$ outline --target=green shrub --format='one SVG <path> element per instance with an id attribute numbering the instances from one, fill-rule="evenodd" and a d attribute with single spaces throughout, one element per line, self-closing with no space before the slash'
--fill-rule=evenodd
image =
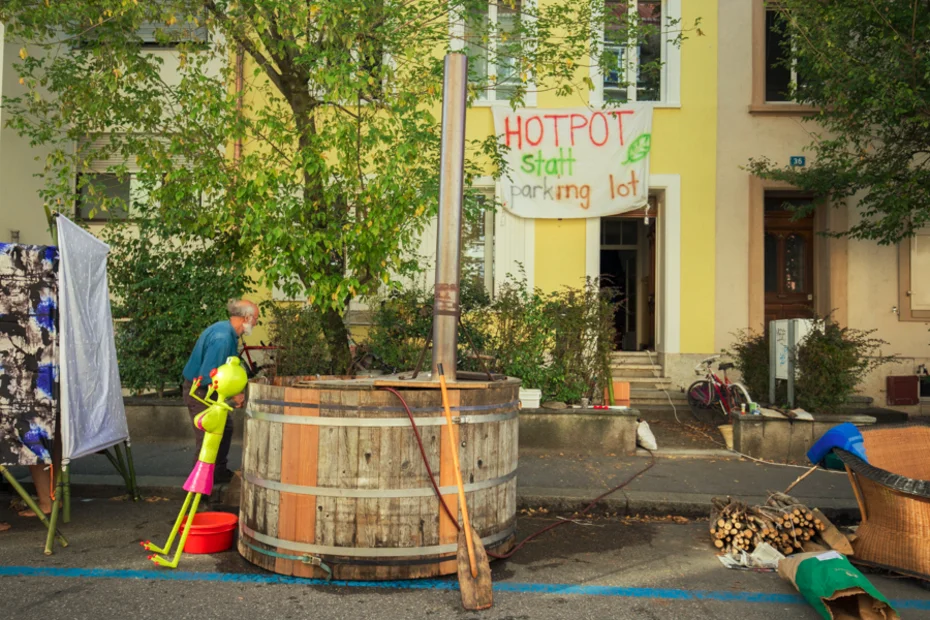
<path id="1" fill-rule="evenodd" d="M 432 317 L 434 298 L 432 293 L 415 287 L 404 290 L 393 291 L 384 299 L 377 301 L 367 342 L 368 350 L 382 370 L 390 372 L 413 370 L 433 325 Z M 472 356 L 469 337 L 479 352 L 486 346 L 487 336 L 484 323 L 480 319 L 480 311 L 487 306 L 490 300 L 486 292 L 472 278 L 462 278 L 460 298 L 462 322 L 458 329 L 458 352 L 459 368 L 463 370 L 480 370 L 482 364 Z M 431 346 L 424 359 L 424 369 L 428 369 L 432 351 Z"/>
<path id="2" fill-rule="evenodd" d="M 722 351 L 726 355 L 733 358 L 735 367 L 742 375 L 741 381 L 748 391 L 752 399 L 758 402 L 767 402 L 769 394 L 769 361 L 770 354 L 768 332 L 760 333 L 749 330 L 741 330 L 735 333 L 736 339 L 730 350 Z"/>
<path id="3" fill-rule="evenodd" d="M 614 318 L 616 307 L 610 300 L 610 291 L 600 289 L 597 280 L 589 280 L 582 289 L 566 288 L 559 292 L 548 294 L 528 290 L 525 278 L 515 279 L 511 277 L 500 288 L 493 301 L 468 279 L 463 278 L 462 303 L 462 322 L 478 353 L 493 357 L 486 365 L 493 372 L 521 378 L 524 387 L 542 390 L 544 399 L 574 403 L 585 397 L 593 399 L 602 393 L 609 376 L 609 357 L 615 337 Z M 374 314 L 368 345 L 371 353 L 387 371 L 408 370 L 414 367 L 432 324 L 432 295 L 416 289 L 396 292 L 380 303 Z M 474 358 L 468 338 L 460 325 L 458 340 L 459 369 L 468 370 L 484 370 L 484 364 Z"/>
<path id="4" fill-rule="evenodd" d="M 859 384 L 871 372 L 894 358 L 880 355 L 880 348 L 888 343 L 872 336 L 876 330 L 866 331 L 840 327 L 823 319 L 816 319 L 815 328 L 803 341 L 797 352 L 798 377 L 796 385 L 799 406 L 811 412 L 824 413 L 834 412 L 847 403 Z"/>
<path id="5" fill-rule="evenodd" d="M 271 303 L 263 304 L 263 314 L 270 319 L 269 334 L 272 343 L 279 348 L 274 352 L 275 370 L 276 375 L 291 376 L 322 374 L 338 374 L 333 365 L 323 331 L 319 310 L 313 307 L 297 303 Z"/>
<path id="6" fill-rule="evenodd" d="M 583 398 L 596 399 L 607 385 L 610 354 L 613 350 L 616 335 L 614 318 L 618 306 L 610 300 L 613 296 L 611 289 L 601 289 L 597 280 L 588 279 L 582 289 L 566 288 L 547 297 L 545 311 L 553 330 L 552 348 L 550 354 L 549 376 L 543 390 L 547 397 L 566 402 L 574 403 Z"/>
<path id="7" fill-rule="evenodd" d="M 203 243 L 179 244 L 159 234 L 156 227 L 141 219 L 134 228 L 118 223 L 107 228 L 103 236 L 111 249 L 108 271 L 109 285 L 113 297 L 112 312 L 116 321 L 115 340 L 122 387 L 137 392 L 153 388 L 161 396 L 166 388 L 179 388 L 183 380 L 182 370 L 201 331 L 214 322 L 226 319 L 226 306 L 229 299 L 239 297 L 248 290 L 251 284 L 242 267 L 222 258 L 219 249 Z"/>
<path id="8" fill-rule="evenodd" d="M 861 382 L 869 373 L 894 358 L 880 355 L 880 349 L 887 342 L 873 337 L 875 330 L 866 331 L 840 327 L 824 318 L 815 318 L 813 329 L 802 342 L 798 350 L 789 352 L 793 356 L 798 372 L 795 388 L 797 405 L 813 413 L 831 413 L 847 404 Z M 726 353 L 733 357 L 736 368 L 742 373 L 742 381 L 755 401 L 767 402 L 769 393 L 769 335 L 743 330 L 736 333 L 736 341 Z M 775 405 L 784 404 L 787 399 L 786 382 L 778 381 Z"/>
<path id="9" fill-rule="evenodd" d="M 483 325 L 483 332 L 486 336 L 486 354 L 494 357 L 491 365 L 494 372 L 521 378 L 524 389 L 542 389 L 545 399 L 550 396 L 549 388 L 551 373 L 548 352 L 552 347 L 553 335 L 551 318 L 546 311 L 546 299 L 537 291 L 530 292 L 524 278 L 520 280 L 511 279 L 501 285 L 491 305 L 478 314 L 476 321 Z"/>

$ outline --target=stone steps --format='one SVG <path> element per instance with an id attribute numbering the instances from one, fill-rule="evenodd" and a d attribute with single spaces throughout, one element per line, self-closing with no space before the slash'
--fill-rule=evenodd
<path id="1" fill-rule="evenodd" d="M 647 378 L 661 378 L 663 373 L 663 366 L 656 364 L 629 364 L 625 363 L 619 364 L 615 363 L 611 365 L 611 374 L 617 380 L 624 380 L 628 378 L 646 377 Z"/>
<path id="2" fill-rule="evenodd" d="M 650 388 L 633 388 L 631 385 L 631 407 L 635 408 L 652 407 L 669 407 L 669 398 L 677 406 L 687 406 L 687 398 L 686 394 L 677 389 L 672 389 L 670 383 L 667 388 L 668 396 L 662 389 Z"/>

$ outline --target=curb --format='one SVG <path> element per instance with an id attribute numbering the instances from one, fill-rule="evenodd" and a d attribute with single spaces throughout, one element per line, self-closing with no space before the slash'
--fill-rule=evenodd
<path id="1" fill-rule="evenodd" d="M 622 516 L 681 516 L 693 519 L 708 518 L 711 508 L 711 500 L 716 495 L 619 490 L 613 494 L 599 501 L 594 509 L 599 512 L 607 511 Z M 556 514 L 570 514 L 581 510 L 608 489 L 574 489 L 539 487 L 517 487 L 517 509 L 543 509 Z M 116 475 L 84 476 L 74 476 L 72 483 L 72 496 L 76 498 L 110 498 L 128 495 L 122 478 Z M 175 477 L 143 476 L 136 481 L 143 496 L 183 500 L 187 494 L 182 487 L 185 478 Z M 846 499 L 827 498 L 819 501 L 816 506 L 830 519 L 841 524 L 856 523 L 861 519 L 857 503 Z M 211 505 L 235 507 L 237 491 L 231 484 L 217 485 L 213 495 L 217 498 Z M 762 504 L 767 497 L 761 496 L 743 496 L 738 499 L 751 505 Z M 30 481 L 23 485 L 29 490 L 32 486 Z"/>
<path id="2" fill-rule="evenodd" d="M 711 510 L 711 501 L 717 495 L 680 493 L 673 494 L 642 491 L 628 491 L 620 490 L 598 502 L 594 510 L 614 512 L 621 516 L 680 516 L 696 519 L 708 518 Z M 605 489 L 569 489 L 525 487 L 518 488 L 517 509 L 545 509 L 550 512 L 563 514 L 578 512 L 591 503 L 592 499 L 604 493 Z M 859 522 L 860 516 L 857 504 L 841 499 L 829 499 L 818 502 L 817 507 L 831 520 L 842 524 Z M 766 496 L 740 496 L 739 500 L 752 505 L 765 503 Z"/>

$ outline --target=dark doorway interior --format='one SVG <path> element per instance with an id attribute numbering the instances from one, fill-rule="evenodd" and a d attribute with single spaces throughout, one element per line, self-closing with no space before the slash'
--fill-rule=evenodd
<path id="1" fill-rule="evenodd" d="M 647 349 L 654 350 L 655 331 L 655 217 L 647 218 L 644 211 L 601 219 L 601 239 L 600 262 L 601 286 L 615 289 L 614 300 L 621 306 L 615 318 L 617 334 L 615 344 L 617 350 L 632 351 Z"/>
<path id="2" fill-rule="evenodd" d="M 602 286 L 609 286 L 617 290 L 613 300 L 620 303 L 620 309 L 615 316 L 615 322 L 617 333 L 616 344 L 618 350 L 637 350 L 638 346 L 636 339 L 637 281 L 637 249 L 601 249 L 601 260 Z"/>

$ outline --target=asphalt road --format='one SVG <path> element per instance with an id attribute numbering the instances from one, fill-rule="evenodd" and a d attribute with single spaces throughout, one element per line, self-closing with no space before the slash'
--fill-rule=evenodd
<path id="1" fill-rule="evenodd" d="M 136 504 L 110 500 L 75 501 L 73 519 L 65 531 L 72 545 L 48 558 L 42 554 L 43 533 L 36 522 L 18 518 L 6 510 L 4 498 L 0 519 L 10 521 L 15 529 L 0 534 L 0 609 L 3 617 L 19 620 L 146 619 L 272 618 L 282 620 L 314 617 L 330 620 L 366 618 L 468 618 L 480 615 L 463 611 L 454 579 L 396 583 L 388 589 L 374 584 L 318 584 L 280 578 L 249 565 L 234 551 L 212 556 L 184 555 L 180 568 L 174 571 L 152 567 L 138 542 L 149 538 L 162 542 L 180 505 L 172 501 Z M 585 525 L 568 524 L 530 543 L 510 561 L 494 563 L 495 605 L 479 617 L 498 620 L 598 619 L 714 619 L 819 618 L 777 574 L 724 570 L 707 542 L 706 523 L 641 522 L 601 516 Z M 911 580 L 870 574 L 873 583 L 896 604 L 903 618 L 930 618 L 930 592 Z M 552 521 L 553 516 L 521 517 L 520 529 L 523 536 Z"/>

